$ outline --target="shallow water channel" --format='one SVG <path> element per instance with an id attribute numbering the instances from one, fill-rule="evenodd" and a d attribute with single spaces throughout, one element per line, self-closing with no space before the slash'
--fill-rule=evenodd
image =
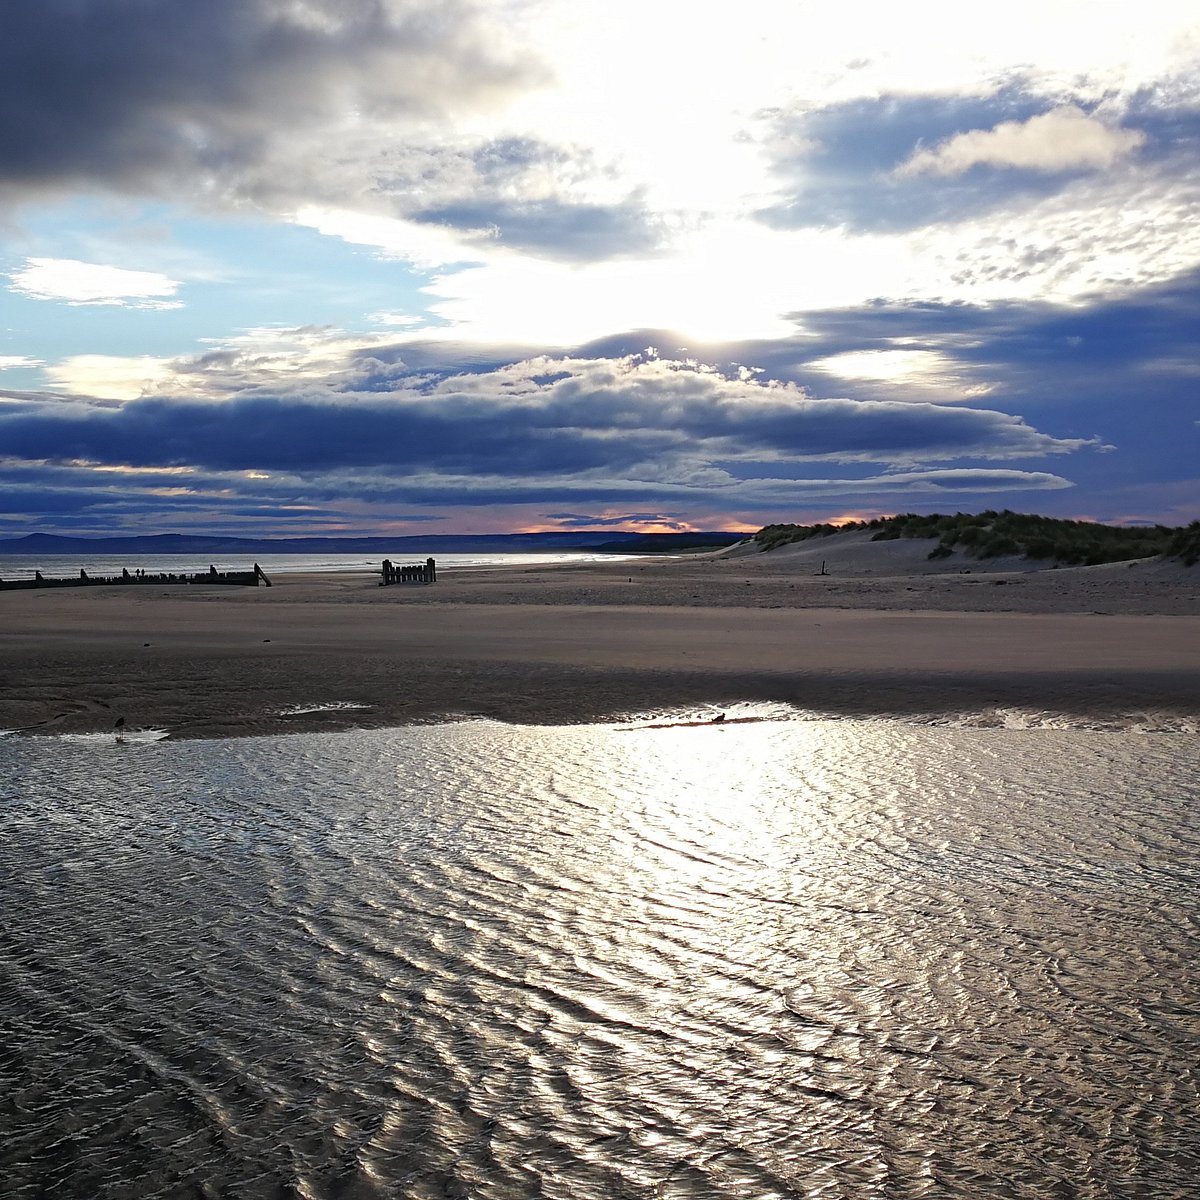
<path id="1" fill-rule="evenodd" d="M 1200 1174 L 1200 972 L 1200 746 L 1190 734 L 948 728 L 797 720 L 685 728 L 517 728 L 488 724 L 203 742 L 0 739 L 0 1171 L 8 1197 L 1080 1197 L 1191 1197 Z"/>

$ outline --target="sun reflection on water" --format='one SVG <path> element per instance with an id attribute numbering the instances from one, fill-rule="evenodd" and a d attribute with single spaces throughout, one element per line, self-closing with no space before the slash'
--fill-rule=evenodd
<path id="1" fill-rule="evenodd" d="M 817 724 L 790 722 L 783 726 L 769 715 L 754 723 L 634 730 L 618 745 L 612 769 L 627 777 L 637 777 L 641 819 L 637 832 L 660 872 L 703 881 L 720 864 L 737 863 L 740 869 L 769 871 L 789 867 L 810 857 L 810 844 L 819 834 L 818 825 L 804 803 L 810 773 L 817 769 L 820 747 L 830 730 Z"/>
<path id="2" fill-rule="evenodd" d="M 1194 1052 L 1192 944 L 1200 882 L 1194 833 L 1200 760 L 1193 742 L 1042 731 L 918 729 L 872 723 L 733 719 L 783 713 L 737 709 L 703 726 L 653 718 L 637 727 L 514 728 L 484 721 L 444 728 L 206 743 L 162 743 L 123 755 L 87 742 L 3 742 L 1 871 L 17 903 L 5 907 L 0 1022 L 13 1031 L 1 1078 L 12 1101 L 0 1163 L 13 1197 L 96 1194 L 95 1180 L 138 1179 L 144 1196 L 173 1199 L 186 1179 L 222 1195 L 465 1195 L 605 1200 L 613 1195 L 862 1198 L 1001 1195 L 1040 1200 L 1046 1179 L 1071 1179 L 1088 1196 L 1137 1194 L 1183 1200 L 1180 1165 L 1196 1161 Z"/>

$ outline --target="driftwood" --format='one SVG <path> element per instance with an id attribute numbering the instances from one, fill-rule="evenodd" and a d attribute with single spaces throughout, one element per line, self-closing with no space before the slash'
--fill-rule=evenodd
<path id="1" fill-rule="evenodd" d="M 21 590 L 47 588 L 111 585 L 172 584 L 219 584 L 257 587 L 260 582 L 270 587 L 272 582 L 256 562 L 250 571 L 219 571 L 211 564 L 208 571 L 191 574 L 166 572 L 149 572 L 139 569 L 132 573 L 125 567 L 120 576 L 90 576 L 81 568 L 78 577 L 58 578 L 46 578 L 40 570 L 36 570 L 33 579 L 11 580 L 0 580 L 0 590 Z"/>

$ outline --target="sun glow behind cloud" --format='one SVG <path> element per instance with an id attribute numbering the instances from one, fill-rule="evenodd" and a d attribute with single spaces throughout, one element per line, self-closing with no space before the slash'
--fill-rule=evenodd
<path id="1" fill-rule="evenodd" d="M 77 395 L 105 400 L 123 401 L 136 399 L 171 376 L 169 361 L 148 356 L 72 355 L 51 366 L 46 366 L 43 371 L 53 386 Z"/>
<path id="2" fill-rule="evenodd" d="M 910 236 L 855 231 L 819 223 L 809 228 L 771 229 L 752 218 L 780 186 L 764 153 L 763 115 L 867 94 L 986 94 L 1014 76 L 1014 63 L 1026 64 L 1031 33 L 1037 31 L 1038 68 L 1022 65 L 1015 74 L 1035 94 L 1044 87 L 1047 113 L 914 150 L 905 169 L 911 175 L 965 170 L 972 162 L 1105 165 L 1127 155 L 1145 139 L 1137 132 L 1055 101 L 1068 77 L 1084 94 L 1111 98 L 1179 69 L 1196 49 L 1181 33 L 1174 6 L 1153 2 L 1140 12 L 1136 30 L 1108 5 L 1016 3 L 1002 12 L 929 2 L 900 10 L 881 4 L 812 7 L 761 0 L 690 20 L 673 6 L 646 6 L 627 1 L 519 4 L 510 11 L 532 56 L 554 71 L 546 84 L 515 95 L 503 111 L 505 136 L 531 139 L 547 146 L 586 147 L 594 169 L 569 183 L 576 201 L 618 205 L 635 196 L 656 215 L 658 244 L 651 252 L 617 256 L 605 262 L 555 262 L 552 257 L 519 253 L 506 243 L 502 223 L 496 238 L 466 238 L 463 230 L 369 210 L 313 204 L 297 207 L 294 220 L 423 268 L 441 267 L 428 289 L 432 310 L 447 325 L 441 337 L 565 345 L 606 335 L 617 328 L 669 328 L 690 339 L 782 337 L 795 330 L 788 314 L 890 298 L 935 296 L 944 301 L 1051 296 L 1073 300 L 1113 281 L 1165 278 L 1195 252 L 1175 250 L 1182 208 L 1196 201 L 1154 181 L 1112 182 L 1110 212 L 1137 206 L 1145 232 L 1132 256 L 1124 222 L 1097 225 L 1092 194 L 1083 190 L 1044 202 L 1041 213 L 1000 211 L 982 226 L 930 228 Z M 993 246 L 1024 241 L 1021 271 L 988 268 Z M 497 127 L 478 115 L 458 125 L 458 143 Z M 1087 244 L 1065 267 L 1063 250 L 1072 243 Z"/>
<path id="3" fill-rule="evenodd" d="M 915 290 L 919 263 L 911 249 L 894 240 L 870 235 L 856 237 L 833 231 L 803 230 L 783 234 L 746 222 L 713 220 L 700 229 L 680 233 L 668 247 L 648 258 L 573 265 L 506 253 L 503 249 L 475 251 L 477 262 L 441 272 L 425 289 L 432 311 L 443 323 L 440 328 L 421 328 L 420 337 L 523 343 L 534 335 L 540 344 L 571 345 L 627 328 L 671 328 L 698 340 L 780 337 L 796 331 L 789 313 L 809 308 L 850 304 L 880 294 L 905 294 Z M 303 219 L 323 232 L 428 266 L 431 243 L 407 223 L 307 209 Z M 462 254 L 441 233 L 438 254 Z"/>
<path id="4" fill-rule="evenodd" d="M 809 361 L 808 367 L 841 379 L 879 382 L 896 385 L 897 390 L 916 394 L 923 400 L 934 398 L 959 400 L 986 395 L 990 385 L 975 382 L 965 375 L 958 363 L 947 355 L 937 350 L 896 348 L 850 351 Z"/>

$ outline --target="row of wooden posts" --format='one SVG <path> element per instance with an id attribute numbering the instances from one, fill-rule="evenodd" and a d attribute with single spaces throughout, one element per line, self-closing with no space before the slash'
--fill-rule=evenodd
<path id="1" fill-rule="evenodd" d="M 422 564 L 400 565 L 385 559 L 382 563 L 382 575 L 381 586 L 408 583 L 430 584 L 436 582 L 436 562 L 431 556 Z"/>
<path id="2" fill-rule="evenodd" d="M 261 583 L 271 587 L 271 581 L 256 562 L 252 571 L 221 571 L 210 565 L 209 571 L 192 574 L 162 572 L 154 573 L 139 569 L 132 572 L 124 567 L 120 576 L 89 576 L 86 570 L 81 568 L 78 577 L 57 578 L 44 576 L 40 570 L 34 572 L 34 579 L 0 580 L 0 590 L 9 590 L 119 584 L 145 584 L 204 583 L 257 586 Z M 424 563 L 404 565 L 394 564 L 391 560 L 383 559 L 381 586 L 412 583 L 429 584 L 437 582 L 436 562 L 431 556 Z"/>
<path id="3" fill-rule="evenodd" d="M 40 570 L 35 570 L 34 579 L 0 580 L 0 590 L 15 590 L 62 587 L 183 583 L 258 586 L 260 582 L 270 587 L 272 582 L 257 562 L 251 571 L 219 571 L 212 564 L 207 572 L 192 573 L 148 572 L 139 568 L 133 572 L 124 567 L 120 576 L 90 576 L 85 569 L 80 569 L 78 577 L 57 578 L 44 576 Z"/>

